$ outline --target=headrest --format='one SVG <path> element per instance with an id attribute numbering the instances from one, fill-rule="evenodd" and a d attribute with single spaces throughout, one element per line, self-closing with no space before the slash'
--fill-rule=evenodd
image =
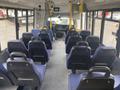
<path id="1" fill-rule="evenodd" d="M 32 40 L 34 41 L 31 40 L 28 45 L 28 49 L 30 49 L 32 47 L 37 47 L 42 48 L 43 46 L 46 47 L 45 43 L 41 40 Z"/>
<path id="2" fill-rule="evenodd" d="M 45 30 L 41 30 L 40 34 L 47 34 L 49 33 Z"/>
<path id="3" fill-rule="evenodd" d="M 68 31 L 67 35 L 78 34 L 76 31 Z"/>
<path id="4" fill-rule="evenodd" d="M 85 31 L 81 31 L 80 33 L 81 37 L 82 35 L 86 35 L 89 36 L 90 35 L 90 31 L 84 30 Z"/>
<path id="5" fill-rule="evenodd" d="M 71 51 L 73 54 L 77 54 L 76 53 L 80 54 L 80 53 L 83 54 L 85 53 L 86 55 L 86 52 L 91 53 L 91 48 L 86 46 L 74 46 L 74 48 L 73 46 Z M 79 52 L 79 53 L 78 53 L 78 52 Z"/>
<path id="6" fill-rule="evenodd" d="M 41 31 L 39 35 L 40 36 L 44 37 L 49 36 L 48 32 L 44 30 L 45 31 Z"/>
<path id="7" fill-rule="evenodd" d="M 14 52 L 20 52 L 27 53 L 27 49 L 23 42 L 20 40 L 12 40 L 14 41 L 9 41 L 8 44 L 8 49 L 9 53 Z"/>
<path id="8" fill-rule="evenodd" d="M 89 46 L 88 42 L 84 41 L 80 41 L 76 44 L 79 46 Z"/>
<path id="9" fill-rule="evenodd" d="M 39 37 L 32 37 L 31 41 L 41 41 L 41 38 Z"/>
<path id="10" fill-rule="evenodd" d="M 40 30 L 34 29 L 32 31 L 33 36 L 39 36 L 40 32 Z"/>
<path id="11" fill-rule="evenodd" d="M 12 52 L 10 55 L 10 59 L 13 60 L 16 58 L 23 58 L 24 62 L 25 61 L 27 60 L 27 56 L 23 53 L 19 52 Z"/>
<path id="12" fill-rule="evenodd" d="M 95 52 L 95 55 L 94 53 L 93 57 L 102 58 L 106 57 L 107 59 L 107 57 L 110 58 L 107 56 L 111 56 L 115 57 L 116 55 L 116 49 L 112 47 L 104 46 L 99 46 Z"/>
<path id="13" fill-rule="evenodd" d="M 111 71 L 110 68 L 109 68 L 105 66 L 95 66 L 91 68 L 90 68 L 88 72 L 87 78 L 105 78 L 109 78 L 110 76 Z M 100 76 L 96 77 L 98 76 L 95 77 L 94 75 L 94 72 L 101 72 L 106 73 L 104 75 L 99 77 Z"/>
<path id="14" fill-rule="evenodd" d="M 73 35 L 75 36 L 70 36 L 69 39 L 71 40 L 75 40 L 73 39 L 77 40 L 76 39 L 82 40 L 82 37 L 78 35 Z"/>
<path id="15" fill-rule="evenodd" d="M 96 42 L 100 43 L 100 41 L 99 37 L 95 36 L 88 36 L 86 39 L 86 40 L 88 43 L 91 42 Z"/>
<path id="16" fill-rule="evenodd" d="M 25 32 L 27 33 L 23 33 L 22 36 L 23 39 L 31 39 L 33 35 L 32 34 L 32 33 Z"/>

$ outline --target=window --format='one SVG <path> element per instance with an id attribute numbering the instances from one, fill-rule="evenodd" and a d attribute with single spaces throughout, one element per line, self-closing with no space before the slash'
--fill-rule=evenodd
<path id="1" fill-rule="evenodd" d="M 120 20 L 120 12 L 113 12 L 113 16 L 112 19 L 115 20 Z"/>
<path id="2" fill-rule="evenodd" d="M 22 11 L 24 17 L 25 15 L 26 17 L 26 11 Z"/>
<path id="3" fill-rule="evenodd" d="M 116 33 L 119 27 L 119 24 L 117 22 L 109 21 L 105 21 L 105 27 L 104 31 L 103 44 L 105 44 L 107 46 L 111 46 L 115 48 L 116 46 L 116 36 L 112 34 L 113 32 Z"/>
<path id="4" fill-rule="evenodd" d="M 106 19 L 111 19 L 112 12 L 111 14 L 111 12 L 106 12 Z"/>
<path id="5" fill-rule="evenodd" d="M 0 8 L 0 18 L 6 18 L 7 17 L 6 10 L 7 9 L 4 9 Z"/>
<path id="6" fill-rule="evenodd" d="M 95 24 L 94 35 L 100 37 L 101 24 L 101 19 L 95 19 Z"/>
<path id="7" fill-rule="evenodd" d="M 102 18 L 102 11 L 98 11 L 98 18 Z"/>
<path id="8" fill-rule="evenodd" d="M 15 13 L 14 15 L 15 12 L 14 9 L 8 9 L 8 17 L 15 17 Z"/>
<path id="9" fill-rule="evenodd" d="M 18 17 L 22 17 L 22 11 L 20 10 L 18 10 Z"/>

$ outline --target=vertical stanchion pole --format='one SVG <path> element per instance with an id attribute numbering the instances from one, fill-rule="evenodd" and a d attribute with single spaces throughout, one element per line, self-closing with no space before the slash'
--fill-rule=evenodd
<path id="1" fill-rule="evenodd" d="M 35 28 L 35 7 L 33 10 L 33 28 Z"/>
<path id="2" fill-rule="evenodd" d="M 81 23 L 81 29 L 82 31 L 83 19 L 83 0 L 78 1 L 80 2 L 80 4 L 79 11 L 80 9 L 79 13 L 80 11 L 81 20 L 80 25 Z"/>
<path id="3" fill-rule="evenodd" d="M 26 32 L 28 32 L 28 22 L 29 24 L 28 17 L 28 10 L 26 10 Z"/>
<path id="4" fill-rule="evenodd" d="M 103 44 L 103 40 L 104 32 L 105 20 L 105 11 L 104 9 L 102 13 L 102 17 L 101 28 L 100 39 L 100 43 Z"/>
<path id="5" fill-rule="evenodd" d="M 88 12 L 86 12 L 86 30 L 88 30 Z"/>
<path id="6" fill-rule="evenodd" d="M 18 11 L 19 10 L 15 9 L 15 22 L 16 34 L 16 39 L 19 39 L 19 28 L 18 15 Z"/>
<path id="7" fill-rule="evenodd" d="M 93 10 L 92 15 L 92 35 L 94 35 L 94 31 L 95 23 L 95 16 L 94 18 L 95 12 Z"/>

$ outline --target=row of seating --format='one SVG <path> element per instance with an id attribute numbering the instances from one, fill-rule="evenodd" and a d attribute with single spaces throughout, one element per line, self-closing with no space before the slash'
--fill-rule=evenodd
<path id="1" fill-rule="evenodd" d="M 74 31 L 69 31 L 71 32 L 68 32 L 65 40 L 66 48 L 66 53 L 68 54 L 67 61 L 67 68 L 71 70 L 72 70 L 72 72 L 69 76 L 68 81 L 68 90 L 119 90 L 120 88 L 120 82 L 117 80 L 120 80 L 120 76 L 114 76 L 111 74 L 111 70 L 108 68 L 112 68 L 112 65 L 114 61 L 116 58 L 116 51 L 115 49 L 111 47 L 107 47 L 103 45 L 100 45 L 100 42 L 99 37 L 93 36 L 91 36 L 89 31 L 81 31 L 80 34 Z M 76 75 L 76 70 L 89 70 L 88 72 L 84 72 L 79 74 L 78 72 Z M 116 83 L 117 81 L 117 85 Z"/>
<path id="2" fill-rule="evenodd" d="M 116 58 L 116 50 L 114 48 L 110 47 L 103 46 L 99 46 L 95 52 L 96 53 L 91 56 L 91 50 L 89 46 L 74 46 L 71 51 L 67 58 L 67 68 L 72 70 L 72 71 L 74 74 L 76 70 L 87 70 L 91 67 L 97 65 L 101 65 L 99 66 L 103 65 L 108 66 L 110 68 L 112 68 L 112 65 Z"/>
<path id="3" fill-rule="evenodd" d="M 20 52 L 26 54 L 26 55 L 28 58 L 32 58 L 34 61 L 35 62 L 42 62 L 40 63 L 44 64 L 49 61 L 47 60 L 49 59 L 47 49 L 44 42 L 40 40 L 38 40 L 34 39 L 36 40 L 31 40 L 28 44 L 28 49 L 26 48 L 24 44 L 21 40 L 17 40 L 9 41 L 8 44 L 8 51 L 9 53 L 16 52 Z"/>
<path id="4" fill-rule="evenodd" d="M 41 33 L 40 34 L 36 33 L 35 32 L 38 32 L 38 30 L 35 30 L 34 31 L 34 33 L 23 33 L 22 38 L 22 40 L 27 48 L 28 48 L 28 44 L 29 42 L 32 38 L 33 37 L 38 37 L 43 41 L 45 42 L 47 49 L 52 49 L 52 42 L 50 37 L 47 31 L 41 31 L 39 30 Z M 39 35 L 34 35 L 37 34 Z"/>
<path id="5" fill-rule="evenodd" d="M 32 32 L 33 36 L 39 36 L 42 31 L 43 33 L 43 31 L 47 33 L 48 33 L 49 36 L 51 41 L 55 40 L 54 39 L 53 31 L 49 29 L 48 30 L 46 29 L 39 30 L 37 29 L 33 29 Z"/>
<path id="6" fill-rule="evenodd" d="M 22 40 L 26 46 L 28 50 L 29 54 L 30 57 L 36 62 L 42 62 L 43 64 L 47 62 L 48 62 L 48 58 L 50 58 L 48 56 L 50 53 L 51 48 L 52 50 L 52 43 L 51 39 L 52 37 L 53 39 L 52 34 L 53 33 L 48 33 L 48 30 L 44 30 L 40 31 L 41 30 L 34 30 L 36 29 L 32 30 L 32 33 L 23 33 L 22 38 Z M 51 35 L 51 38 L 50 37 Z"/>
<path id="7" fill-rule="evenodd" d="M 70 36 L 79 35 L 81 36 L 83 41 L 85 41 L 87 37 L 91 35 L 90 31 L 84 30 L 80 32 L 76 32 L 75 30 L 70 30 L 72 31 L 68 31 L 65 38 L 65 43 L 66 45 Z"/>
<path id="8" fill-rule="evenodd" d="M 81 36 L 76 32 L 77 34 L 74 34 L 69 36 L 68 40 L 67 40 L 67 44 L 66 44 L 66 53 L 69 54 L 72 47 L 75 46 L 76 44 L 79 43 L 79 41 L 87 41 L 89 46 L 90 46 L 91 49 L 91 54 L 94 54 L 94 53 L 97 48 L 100 45 L 100 40 L 99 37 L 96 36 L 91 36 L 88 34 L 89 31 L 82 31 L 81 33 L 82 33 Z M 85 40 L 83 38 L 85 38 L 86 35 L 86 39 Z M 85 32 L 87 33 L 87 35 L 85 34 Z M 70 31 L 72 33 L 72 31 Z M 84 33 L 85 35 L 83 35 Z M 89 35 L 87 36 L 87 35 Z M 82 32 L 83 32 L 83 33 Z"/>
<path id="9" fill-rule="evenodd" d="M 115 49 L 111 47 L 107 47 L 103 45 L 100 45 L 100 42 L 99 37 L 95 36 L 91 36 L 89 31 L 81 31 L 81 32 L 79 35 L 77 32 L 73 31 L 69 31 L 67 35 L 69 37 L 66 45 L 66 53 L 68 54 L 67 61 L 67 68 L 72 70 L 72 72 L 74 72 L 78 69 L 87 69 L 87 70 L 91 67 L 96 65 L 97 64 L 101 65 L 105 65 L 111 68 L 112 68 L 112 64 L 116 58 L 116 51 Z"/>
<path id="10" fill-rule="evenodd" d="M 0 78 L 4 80 L 2 81 L 7 81 L 9 83 L 13 85 L 18 86 L 17 90 L 24 90 L 24 88 L 29 87 L 33 90 L 39 90 L 45 75 L 46 68 L 46 64 L 44 63 L 48 62 L 49 56 L 48 50 L 51 50 L 52 48 L 52 43 L 48 33 L 43 31 L 43 33 L 41 30 L 41 33 L 37 35 L 39 36 L 34 36 L 33 33 L 23 33 L 22 38 L 21 40 L 13 40 L 8 42 L 8 47 L 9 57 L 6 63 L 2 64 L 0 64 Z M 35 63 L 37 62 L 42 62 L 40 63 Z"/>

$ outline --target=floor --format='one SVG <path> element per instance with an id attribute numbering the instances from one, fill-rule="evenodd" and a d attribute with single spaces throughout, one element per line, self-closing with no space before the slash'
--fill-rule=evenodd
<path id="1" fill-rule="evenodd" d="M 48 67 L 46 74 L 45 79 L 42 86 L 41 90 L 67 90 L 67 82 L 68 76 L 67 78 L 68 74 L 67 76 L 68 73 L 66 72 L 68 72 L 66 68 L 66 59 L 65 48 L 63 40 L 58 40 L 60 41 L 55 41 L 55 43 L 53 45 L 54 49 L 52 51 L 52 57 L 50 59 L 50 63 L 49 61 L 48 65 L 47 69 Z"/>

